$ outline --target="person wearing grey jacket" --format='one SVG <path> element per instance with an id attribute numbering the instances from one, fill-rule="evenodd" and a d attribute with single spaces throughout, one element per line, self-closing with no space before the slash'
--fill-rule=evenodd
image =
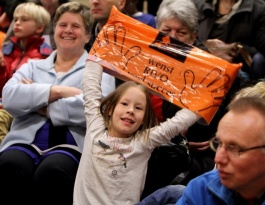
<path id="1" fill-rule="evenodd" d="M 0 151 L 0 182 L 1 204 L 36 204 L 40 205 L 44 204 L 55 205 L 61 204 L 68 205 L 72 204 L 72 197 L 75 178 L 81 155 L 86 131 L 86 123 L 83 105 L 83 96 L 81 88 L 81 81 L 86 59 L 88 54 L 83 46 L 88 42 L 91 29 L 90 23 L 89 8 L 81 3 L 75 2 L 70 2 L 60 6 L 57 10 L 54 19 L 55 24 L 54 37 L 57 48 L 49 57 L 43 60 L 30 60 L 14 73 L 12 77 L 5 85 L 3 91 L 3 106 L 14 118 L 9 132 L 6 136 L 1 144 Z"/>

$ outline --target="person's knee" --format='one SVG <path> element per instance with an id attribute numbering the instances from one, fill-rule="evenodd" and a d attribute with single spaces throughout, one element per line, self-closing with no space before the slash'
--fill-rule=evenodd
<path id="1" fill-rule="evenodd" d="M 0 167 L 4 167 L 5 166 L 17 168 L 19 167 L 23 167 L 24 166 L 26 161 L 32 161 L 32 160 L 27 154 L 22 151 L 18 150 L 5 150 L 7 151 L 3 151 L 0 156 Z"/>
<path id="2" fill-rule="evenodd" d="M 62 153 L 55 153 L 46 157 L 42 160 L 41 161 L 35 173 L 34 180 L 41 180 L 51 179 L 51 180 L 55 179 L 59 180 L 60 179 L 64 179 L 68 177 L 71 179 L 75 177 L 77 170 L 78 166 L 72 158 Z"/>
<path id="3" fill-rule="evenodd" d="M 184 190 L 186 186 L 182 185 L 169 185 L 165 187 L 165 191 L 173 194 L 180 193 L 181 194 Z"/>

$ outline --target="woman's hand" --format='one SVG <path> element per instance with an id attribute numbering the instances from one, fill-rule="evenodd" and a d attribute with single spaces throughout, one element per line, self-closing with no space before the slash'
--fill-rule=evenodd
<path id="1" fill-rule="evenodd" d="M 33 81 L 30 79 L 28 79 L 22 78 L 21 81 L 23 84 L 33 84 Z"/>
<path id="2" fill-rule="evenodd" d="M 44 116 L 47 117 L 47 106 L 46 106 L 42 108 L 41 108 L 38 110 L 36 110 L 37 114 L 38 112 L 39 114 Z"/>
<path id="3" fill-rule="evenodd" d="M 223 59 L 228 61 L 228 62 L 232 63 L 235 57 L 237 57 L 239 53 L 239 48 L 237 43 L 226 44 L 220 40 L 216 39 L 209 39 L 204 43 L 205 45 L 211 53 L 212 54 Z"/>
<path id="4" fill-rule="evenodd" d="M 82 90 L 75 87 L 65 86 L 52 86 L 50 92 L 49 102 L 52 102 L 59 99 L 63 98 L 74 97 L 74 96 L 82 94 Z"/>

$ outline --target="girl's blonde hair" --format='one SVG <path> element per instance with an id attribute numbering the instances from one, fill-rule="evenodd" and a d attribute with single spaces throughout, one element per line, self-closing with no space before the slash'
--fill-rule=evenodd
<path id="1" fill-rule="evenodd" d="M 32 2 L 27 2 L 29 3 L 23 3 L 18 5 L 15 10 L 13 16 L 15 18 L 23 16 L 27 17 L 34 20 L 36 22 L 37 26 L 39 26 L 43 25 L 44 26 L 43 33 L 50 23 L 51 18 L 50 15 L 47 10 L 43 7 Z"/>
<path id="2" fill-rule="evenodd" d="M 131 87 L 136 87 L 144 93 L 146 97 L 146 105 L 145 112 L 143 120 L 143 124 L 139 127 L 138 132 L 139 130 L 139 135 L 137 136 L 144 136 L 144 137 L 147 141 L 149 138 L 150 129 L 158 124 L 157 119 L 157 118 L 153 109 L 150 98 L 150 95 L 146 87 L 137 83 L 133 81 L 128 81 L 121 84 L 121 85 L 116 88 L 116 90 L 106 97 L 102 102 L 100 106 L 100 111 L 104 119 L 105 123 L 106 126 L 108 130 L 111 128 L 111 120 L 113 112 L 118 102 L 125 92 Z"/>

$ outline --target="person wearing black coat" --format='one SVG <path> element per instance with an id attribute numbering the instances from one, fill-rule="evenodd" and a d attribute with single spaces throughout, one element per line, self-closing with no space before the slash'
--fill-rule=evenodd
<path id="1" fill-rule="evenodd" d="M 265 9 L 265 0 L 234 0 L 226 1 L 220 0 L 216 1 L 212 0 L 193 0 L 199 12 L 199 24 L 198 37 L 207 46 L 211 53 L 228 61 L 234 63 L 242 62 L 243 66 L 241 70 L 245 72 L 249 75 L 250 79 L 256 81 L 265 77 Z"/>

